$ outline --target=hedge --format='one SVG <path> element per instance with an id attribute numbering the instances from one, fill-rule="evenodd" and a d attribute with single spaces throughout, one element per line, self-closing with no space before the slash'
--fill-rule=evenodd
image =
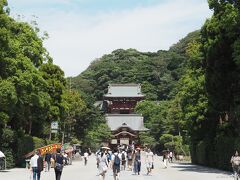
<path id="1" fill-rule="evenodd" d="M 230 162 L 231 157 L 235 152 L 237 149 L 240 153 L 240 138 L 232 137 L 218 136 L 212 141 L 209 139 L 205 139 L 198 142 L 192 143 L 191 152 L 192 163 L 197 164 L 213 167 L 225 170 L 230 170 L 231 172 L 232 168 Z"/>
<path id="2" fill-rule="evenodd" d="M 206 143 L 204 141 L 200 141 L 197 145 L 196 150 L 196 157 L 197 155 L 196 160 L 198 161 L 196 161 L 197 163 L 202 165 L 206 164 Z"/>
<path id="3" fill-rule="evenodd" d="M 216 145 L 215 144 L 216 151 L 215 153 L 216 167 L 222 169 L 227 170 L 231 170 L 231 166 L 230 161 L 232 155 L 233 155 L 236 148 L 235 145 L 235 139 L 232 137 L 226 137 L 220 136 L 215 139 Z"/>
<path id="4" fill-rule="evenodd" d="M 24 166 L 25 162 L 24 156 L 35 149 L 36 149 L 43 146 L 47 145 L 47 141 L 43 139 L 37 137 L 33 137 L 29 135 L 25 135 L 22 137 L 18 138 L 17 143 L 17 153 L 16 157 L 17 157 L 16 161 L 16 165 L 22 167 Z"/>

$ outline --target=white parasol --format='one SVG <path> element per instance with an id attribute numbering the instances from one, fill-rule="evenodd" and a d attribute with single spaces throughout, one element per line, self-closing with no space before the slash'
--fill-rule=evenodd
<path id="1" fill-rule="evenodd" d="M 1 150 L 0 153 L 0 158 L 5 158 L 5 156 Z"/>
<path id="2" fill-rule="evenodd" d="M 110 148 L 108 147 L 101 147 L 101 149 L 105 149 L 110 150 Z"/>

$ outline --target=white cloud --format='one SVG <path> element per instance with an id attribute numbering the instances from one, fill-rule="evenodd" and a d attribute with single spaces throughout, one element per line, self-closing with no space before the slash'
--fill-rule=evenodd
<path id="1" fill-rule="evenodd" d="M 32 3 L 37 4 L 43 4 L 47 5 L 45 4 L 61 3 L 65 4 L 68 3 L 69 3 L 73 0 L 32 0 L 32 2 L 30 3 L 31 0 L 8 0 L 9 4 L 11 5 L 12 3 L 17 4 L 15 3 L 22 4 L 26 4 L 24 5 L 28 4 L 32 4 Z"/>
<path id="2" fill-rule="evenodd" d="M 211 12 L 208 9 L 207 2 L 201 2 L 194 0 L 172 0 L 170 2 L 151 7 L 137 7 L 131 10 L 125 10 L 113 12 L 100 13 L 91 16 L 80 12 L 76 12 L 56 11 L 56 9 L 51 9 L 43 13 L 36 14 L 39 18 L 40 28 L 47 31 L 51 38 L 44 43 L 54 60 L 55 64 L 58 64 L 65 72 L 67 76 L 75 76 L 87 68 L 91 61 L 102 56 L 104 54 L 109 53 L 114 50 L 120 48 L 126 49 L 129 48 L 134 48 L 140 51 L 156 51 L 162 49 L 167 49 L 188 33 L 201 27 L 207 17 L 210 17 Z M 63 0 L 61 1 L 68 2 L 68 0 Z"/>

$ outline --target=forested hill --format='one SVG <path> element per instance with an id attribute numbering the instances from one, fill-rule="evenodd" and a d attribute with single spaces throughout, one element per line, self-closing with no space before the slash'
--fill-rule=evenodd
<path id="1" fill-rule="evenodd" d="M 185 52 L 189 42 L 194 41 L 199 37 L 199 30 L 191 33 L 174 45 L 167 51 L 160 50 L 157 52 L 140 52 L 134 49 L 126 49 L 128 50 L 119 49 L 114 51 L 110 54 L 105 55 L 100 58 L 93 61 L 89 67 L 82 73 L 79 76 L 72 78 L 72 86 L 77 89 L 95 97 L 97 100 L 101 100 L 103 95 L 106 91 L 109 83 L 142 83 L 142 90 L 148 100 L 162 100 L 169 99 L 174 94 L 173 90 L 175 87 L 177 82 L 184 73 L 186 59 Z"/>
<path id="2" fill-rule="evenodd" d="M 105 55 L 91 64 L 88 69 L 73 80 L 74 87 L 88 94 L 92 95 L 97 99 L 101 99 L 109 83 L 141 83 L 143 92 L 148 100 L 137 104 L 136 111 L 144 116 L 145 126 L 151 130 L 147 133 L 141 135 L 140 139 L 143 143 L 147 143 L 158 149 L 171 149 L 176 153 L 187 154 L 190 150 L 192 162 L 195 163 L 230 170 L 231 166 L 229 160 L 236 150 L 240 151 L 240 92 L 240 33 L 239 29 L 240 25 L 240 1 L 224 0 L 226 1 L 208 0 L 209 8 L 213 11 L 213 15 L 204 24 L 199 32 L 193 32 L 173 46 L 167 51 L 159 51 L 155 53 L 142 53 L 132 49 L 126 50 L 117 50 L 108 55 Z"/>

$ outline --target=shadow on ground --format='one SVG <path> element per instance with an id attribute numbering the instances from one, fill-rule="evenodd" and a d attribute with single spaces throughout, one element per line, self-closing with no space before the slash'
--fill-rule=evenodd
<path id="1" fill-rule="evenodd" d="M 0 174 L 1 173 L 11 172 L 9 170 L 0 170 Z"/>
<path id="2" fill-rule="evenodd" d="M 179 171 L 186 171 L 200 173 L 215 173 L 225 175 L 230 175 L 233 173 L 226 171 L 224 171 L 208 167 L 200 166 L 201 165 L 196 165 L 189 163 L 175 163 L 177 164 L 170 166 L 173 168 L 179 169 Z"/>

